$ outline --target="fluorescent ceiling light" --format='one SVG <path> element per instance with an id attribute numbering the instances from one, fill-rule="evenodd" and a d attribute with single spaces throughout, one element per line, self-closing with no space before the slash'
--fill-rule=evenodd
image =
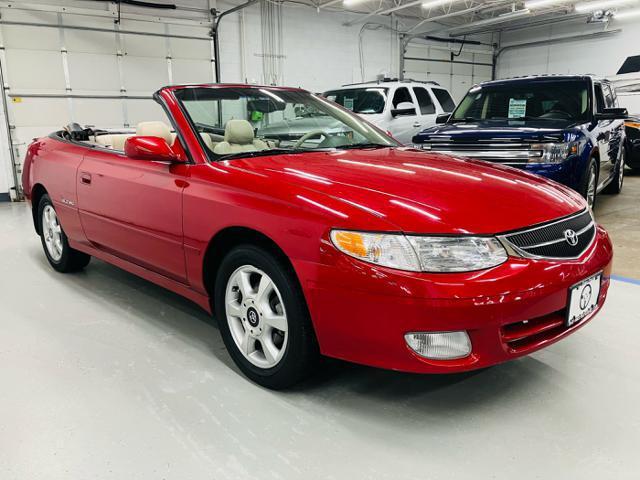
<path id="1" fill-rule="evenodd" d="M 436 7 L 445 5 L 451 3 L 451 4 L 459 1 L 461 0 L 429 0 L 422 3 L 422 8 L 426 9 L 430 9 Z"/>
<path id="2" fill-rule="evenodd" d="M 575 10 L 580 13 L 589 12 L 600 10 L 604 10 L 608 8 L 613 7 L 624 4 L 631 3 L 635 3 L 635 0 L 607 0 L 603 1 L 599 1 L 584 3 L 580 3 L 575 5 Z"/>
<path id="3" fill-rule="evenodd" d="M 367 0 L 343 0 L 343 5 L 346 6 L 352 6 L 361 3 L 365 3 L 363 2 Z"/>
<path id="4" fill-rule="evenodd" d="M 531 0 L 529 1 L 525 1 L 524 4 L 525 8 L 528 9 L 542 8 L 560 3 L 563 3 L 567 0 Z"/>
<path id="5" fill-rule="evenodd" d="M 518 10 L 505 13 L 498 15 L 498 17 L 502 20 L 507 19 L 514 18 L 527 15 L 531 13 L 529 9 L 524 9 L 522 10 Z"/>
<path id="6" fill-rule="evenodd" d="M 639 17 L 640 15 L 640 9 L 635 9 L 633 10 L 629 10 L 615 13 L 614 16 L 615 19 L 623 19 Z"/>

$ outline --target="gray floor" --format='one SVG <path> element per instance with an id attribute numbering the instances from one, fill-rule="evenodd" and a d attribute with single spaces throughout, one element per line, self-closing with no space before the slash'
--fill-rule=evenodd
<path id="1" fill-rule="evenodd" d="M 1 479 L 260 479 L 299 478 L 316 479 L 493 478 L 504 479 L 637 479 L 640 471 L 640 348 L 639 286 L 614 280 L 608 303 L 596 320 L 569 339 L 529 357 L 473 374 L 450 376 L 412 376 L 335 362 L 328 365 L 318 377 L 292 392 L 275 393 L 258 388 L 239 375 L 225 352 L 215 325 L 191 303 L 104 263 L 94 261 L 83 274 L 58 275 L 48 267 L 30 225 L 26 205 L 0 205 L 0 461 Z"/>

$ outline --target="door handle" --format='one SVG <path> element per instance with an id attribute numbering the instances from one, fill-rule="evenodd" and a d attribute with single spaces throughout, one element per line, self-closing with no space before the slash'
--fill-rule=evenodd
<path id="1" fill-rule="evenodd" d="M 91 174 L 87 173 L 81 173 L 80 178 L 82 184 L 90 185 L 91 183 L 91 178 L 92 180 Z"/>
<path id="2" fill-rule="evenodd" d="M 417 128 L 421 127 L 421 124 L 416 122 L 416 123 L 413 124 L 413 127 Z"/>

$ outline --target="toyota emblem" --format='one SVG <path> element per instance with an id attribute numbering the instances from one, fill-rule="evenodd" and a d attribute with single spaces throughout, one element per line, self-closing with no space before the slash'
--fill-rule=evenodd
<path id="1" fill-rule="evenodd" d="M 564 237 L 566 241 L 570 246 L 574 246 L 577 245 L 578 241 L 578 236 L 575 231 L 571 229 L 568 229 L 564 231 Z"/>

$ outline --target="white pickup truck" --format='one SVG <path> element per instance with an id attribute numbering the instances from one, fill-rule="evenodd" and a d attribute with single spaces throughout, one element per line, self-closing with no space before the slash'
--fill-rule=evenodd
<path id="1" fill-rule="evenodd" d="M 324 92 L 323 96 L 338 103 L 391 134 L 395 139 L 404 144 L 411 144 L 412 137 L 420 131 L 434 125 L 438 115 L 452 112 L 455 107 L 455 103 L 447 90 L 435 82 L 422 82 L 410 80 L 382 80 L 356 84 L 345 85 L 339 88 Z"/>

